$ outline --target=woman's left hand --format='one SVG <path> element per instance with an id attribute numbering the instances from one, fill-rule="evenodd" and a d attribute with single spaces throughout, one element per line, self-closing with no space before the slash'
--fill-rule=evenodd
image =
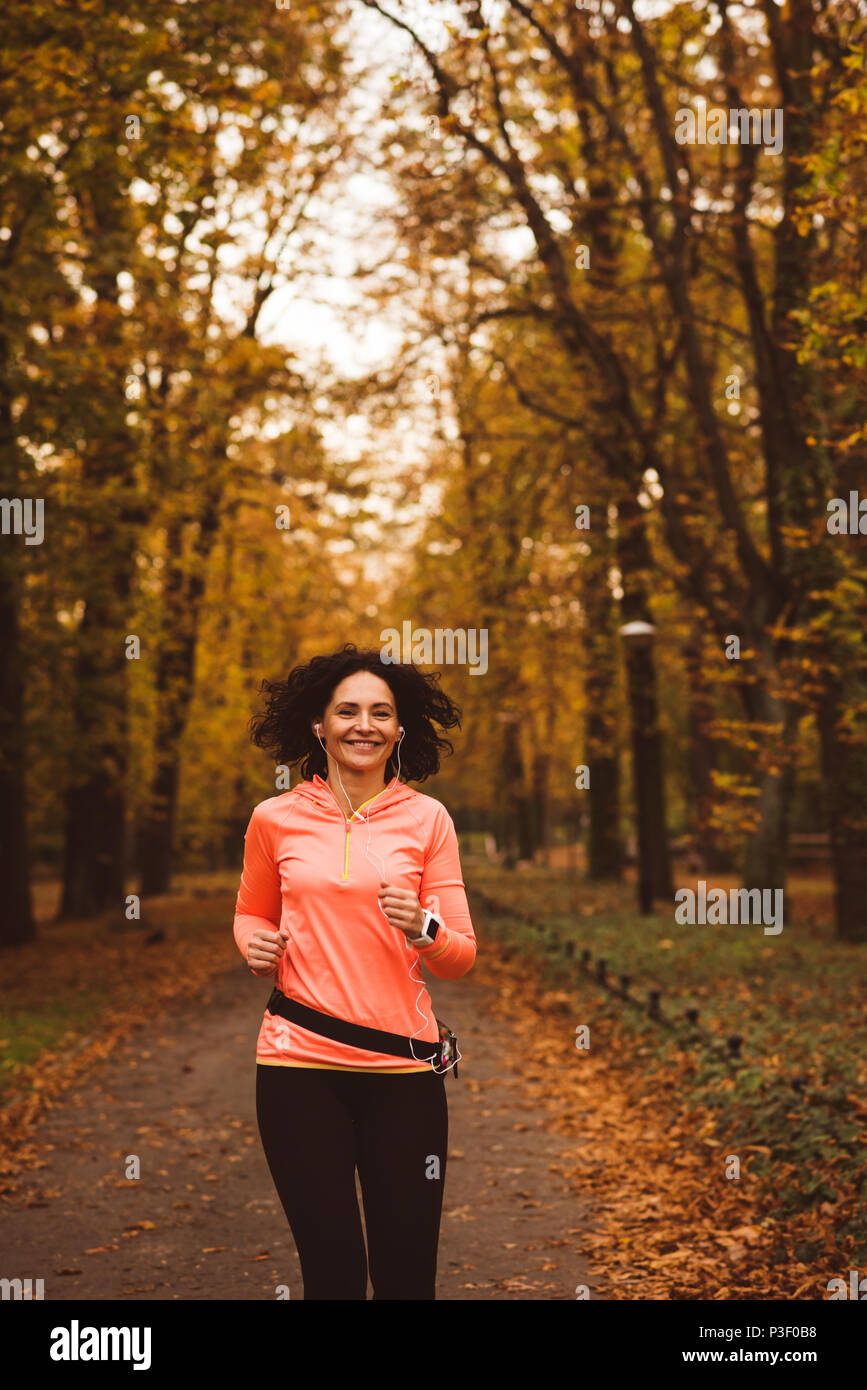
<path id="1" fill-rule="evenodd" d="M 424 920 L 424 911 L 417 896 L 409 890 L 401 889 L 391 886 L 383 880 L 378 893 L 379 902 L 391 925 L 403 931 L 408 941 L 413 941 L 420 936 Z"/>

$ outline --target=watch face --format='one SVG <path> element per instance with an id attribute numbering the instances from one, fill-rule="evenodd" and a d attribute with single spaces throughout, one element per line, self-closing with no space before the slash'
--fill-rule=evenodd
<path id="1" fill-rule="evenodd" d="M 431 918 L 429 921 L 425 930 L 425 934 L 431 939 L 431 941 L 435 940 L 440 924 L 435 918 Z"/>

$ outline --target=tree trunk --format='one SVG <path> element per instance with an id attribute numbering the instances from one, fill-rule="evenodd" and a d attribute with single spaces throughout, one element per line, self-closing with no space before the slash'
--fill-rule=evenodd
<path id="1" fill-rule="evenodd" d="M 615 672 L 612 668 L 613 653 L 609 640 L 605 641 L 604 661 L 600 657 L 602 632 L 597 628 L 587 653 L 590 664 L 585 677 L 585 689 L 588 708 L 585 733 L 589 774 L 589 788 L 577 794 L 588 796 L 589 821 L 587 846 L 588 860 L 588 878 L 593 880 L 622 879 L 623 848 L 620 830 L 620 764 L 617 737 L 617 696 Z"/>
<path id="2" fill-rule="evenodd" d="M 190 560 L 185 564 L 183 549 L 184 516 L 174 516 L 168 530 L 165 585 L 163 595 L 163 629 L 158 649 L 156 679 L 157 707 L 155 738 L 155 767 L 148 804 L 142 817 L 139 860 L 142 895 L 167 893 L 171 886 L 172 848 L 180 770 L 180 746 L 187 720 L 194 687 L 195 663 L 199 613 L 205 587 L 206 567 L 218 529 L 219 486 L 214 486 L 199 525 L 199 534 Z"/>
<path id="3" fill-rule="evenodd" d="M 759 725 L 757 737 L 766 743 L 772 739 L 780 739 L 779 755 L 770 758 L 771 767 L 760 767 L 757 773 L 759 824 L 747 841 L 744 854 L 743 883 L 746 888 L 785 889 L 787 870 L 789 815 L 795 789 L 793 748 L 801 715 L 798 709 L 772 692 L 770 669 L 774 659 L 768 641 L 759 644 L 763 664 L 767 675 L 744 688 L 751 720 Z"/>
<path id="4" fill-rule="evenodd" d="M 620 764 L 618 755 L 588 755 L 593 757 L 589 793 L 589 823 L 587 847 L 588 858 L 587 877 L 592 880 L 621 880 L 623 867 L 623 849 L 620 831 Z M 608 733 L 606 721 L 591 713 L 587 727 L 588 749 L 599 745 Z"/>
<path id="5" fill-rule="evenodd" d="M 701 653 L 697 643 L 689 643 L 685 652 L 688 681 L 688 704 L 687 715 L 688 737 L 688 758 L 692 797 L 691 802 L 690 831 L 695 851 L 706 871 L 725 873 L 732 871 L 732 856 L 721 844 L 712 823 L 715 795 L 713 774 L 717 761 L 716 742 L 707 730 L 713 716 L 713 702 L 709 684 L 703 668 Z"/>
<path id="6" fill-rule="evenodd" d="M 533 845 L 531 827 L 532 813 L 525 787 L 525 771 L 518 733 L 517 717 L 504 721 L 503 738 L 503 755 L 500 795 L 505 814 L 504 827 L 504 842 L 506 849 L 506 863 L 511 867 L 517 859 L 529 860 L 533 855 Z"/>
<path id="7" fill-rule="evenodd" d="M 534 754 L 532 764 L 532 777 L 533 793 L 532 800 L 533 822 L 533 839 L 536 849 L 543 849 L 546 864 L 549 841 L 549 802 L 548 798 L 550 755 L 542 749 L 537 749 Z"/>
<path id="8" fill-rule="evenodd" d="M 834 878 L 836 932 L 840 939 L 855 942 L 867 941 L 867 749 L 861 732 L 847 736 L 842 717 L 851 700 L 844 701 L 840 683 L 835 683 L 829 678 L 818 716 L 827 815 L 831 844 Z M 861 709 L 865 697 L 861 691 Z"/>
<path id="9" fill-rule="evenodd" d="M 139 837 L 138 853 L 141 882 L 140 891 L 142 896 L 152 896 L 169 892 L 171 885 L 172 853 L 179 775 L 179 763 L 176 730 L 170 717 L 165 718 L 158 715 L 157 745 L 155 749 L 156 769 L 151 783 L 149 808 L 142 815 Z"/>
<path id="10" fill-rule="evenodd" d="M 143 896 L 170 892 L 171 883 L 174 830 L 180 774 L 180 748 L 187 721 L 194 685 L 196 635 L 194 631 L 185 636 L 176 647 L 169 644 L 160 654 L 158 669 L 158 688 L 160 692 L 155 731 L 155 772 L 151 783 L 148 805 L 141 818 L 138 858 Z"/>
<path id="11" fill-rule="evenodd" d="M 759 783 L 759 800 L 760 824 L 748 839 L 744 856 L 743 885 L 748 888 L 785 889 L 787 871 L 788 819 L 794 785 L 793 770 L 789 767 L 779 773 L 762 772 Z"/>
<path id="12" fill-rule="evenodd" d="M 73 731 L 68 761 L 69 781 L 65 797 L 64 879 L 59 919 L 92 915 L 111 906 L 121 912 L 125 880 L 125 780 L 127 756 L 127 666 L 128 604 L 135 564 L 137 526 L 143 521 L 135 484 L 135 442 L 126 423 L 128 407 L 123 388 L 128 356 L 118 295 L 116 256 L 112 256 L 107 267 L 90 276 L 96 296 L 77 388 L 86 393 L 92 416 L 82 458 L 80 492 L 84 511 L 81 566 L 77 584 L 86 609 L 78 634 L 71 703 Z M 80 216 L 92 243 L 113 243 L 118 255 L 135 234 L 124 225 L 120 175 L 113 149 L 106 146 L 94 150 L 92 166 L 81 174 L 86 183 L 76 191 Z"/>
<path id="13" fill-rule="evenodd" d="M 19 620 L 21 595 L 20 568 L 27 550 L 24 536 L 9 535 L 0 542 L 0 647 L 3 659 L 0 668 L 0 881 L 3 885 L 0 913 L 0 946 L 13 946 L 35 939 L 36 930 L 31 901 L 26 779 L 25 772 L 27 749 L 25 737 L 22 672 L 23 664 Z M 21 496 L 21 474 L 7 382 L 9 347 L 5 335 L 0 335 L 0 495 L 11 500 Z"/>

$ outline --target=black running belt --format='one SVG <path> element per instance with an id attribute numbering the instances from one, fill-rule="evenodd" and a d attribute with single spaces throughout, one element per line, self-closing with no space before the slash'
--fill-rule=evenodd
<path id="1" fill-rule="evenodd" d="M 287 996 L 275 986 L 266 1006 L 266 1011 L 285 1018 L 308 1030 L 342 1043 L 372 1051 L 420 1061 L 435 1059 L 438 1067 L 442 1065 L 442 1041 L 423 1041 L 349 1022 L 313 1009 Z"/>

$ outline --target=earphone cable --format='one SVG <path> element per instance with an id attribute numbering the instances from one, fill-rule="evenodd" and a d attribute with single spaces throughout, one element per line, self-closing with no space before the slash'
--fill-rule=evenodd
<path id="1" fill-rule="evenodd" d="M 423 980 L 412 975 L 413 966 L 420 962 L 417 953 L 410 965 L 409 978 L 412 982 L 421 985 L 415 1001 L 415 1008 L 422 1018 L 422 1028 L 427 1026 L 428 1022 L 427 1018 L 418 1007 L 418 1001 L 426 990 L 426 986 Z M 371 826 L 370 821 L 370 808 L 365 816 L 361 814 L 361 819 L 366 821 L 368 832 L 364 853 L 369 862 L 373 862 L 371 852 L 378 860 L 380 856 L 370 849 Z M 351 801 L 340 776 L 339 767 L 335 758 L 335 768 L 341 788 L 352 813 L 351 820 L 362 813 L 353 809 Z M 413 1043 L 421 1029 L 417 1028 L 416 1032 L 409 1037 L 410 1049 L 413 1059 L 417 1061 L 427 1060 L 432 1070 L 435 1070 L 433 1059 L 426 1059 L 416 1058 L 413 1048 Z M 397 750 L 398 765 L 396 775 L 388 787 L 392 788 L 399 779 L 400 769 L 400 744 L 405 736 L 405 730 L 398 741 Z M 458 1048 L 458 1054 L 454 1061 L 442 1070 L 450 1070 L 452 1066 L 457 1066 L 461 1059 L 462 1054 Z M 384 863 L 378 870 L 383 881 L 386 877 Z M 327 756 L 324 743 L 321 736 L 317 734 L 320 744 Z M 406 948 L 412 952 L 412 946 L 408 938 L 405 939 Z M 388 918 L 381 903 L 377 900 L 382 915 Z"/>

